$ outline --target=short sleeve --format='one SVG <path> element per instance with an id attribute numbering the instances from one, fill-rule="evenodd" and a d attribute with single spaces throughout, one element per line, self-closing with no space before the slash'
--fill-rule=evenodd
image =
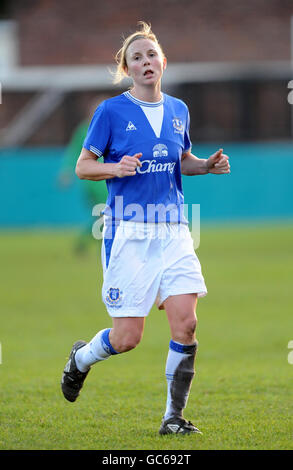
<path id="1" fill-rule="evenodd" d="M 190 123 L 190 117 L 189 112 L 187 109 L 186 125 L 184 135 L 184 152 L 188 152 L 191 149 L 192 145 L 190 139 L 189 133 Z"/>
<path id="2" fill-rule="evenodd" d="M 106 103 L 105 101 L 99 105 L 94 114 L 90 124 L 88 130 L 86 137 L 83 144 L 83 147 L 92 152 L 99 157 L 103 155 L 107 149 L 111 134 L 109 118 L 106 107 Z"/>

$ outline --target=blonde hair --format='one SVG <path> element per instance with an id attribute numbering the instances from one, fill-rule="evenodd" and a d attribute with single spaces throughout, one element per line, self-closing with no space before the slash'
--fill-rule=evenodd
<path id="1" fill-rule="evenodd" d="M 142 28 L 133 33 L 123 40 L 123 45 L 117 53 L 115 59 L 117 66 L 116 70 L 113 75 L 114 75 L 113 82 L 115 84 L 119 84 L 123 78 L 127 76 L 125 69 L 127 67 L 126 54 L 127 50 L 131 43 L 132 43 L 136 40 L 141 39 L 148 39 L 152 40 L 156 44 L 157 44 L 161 52 L 163 59 L 165 56 L 163 50 L 156 36 L 151 29 L 151 25 L 143 21 L 139 21 L 137 25 Z"/>

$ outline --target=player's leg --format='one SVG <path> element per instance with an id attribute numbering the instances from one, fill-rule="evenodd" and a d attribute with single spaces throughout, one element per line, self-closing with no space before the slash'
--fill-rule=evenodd
<path id="1" fill-rule="evenodd" d="M 144 325 L 144 319 L 148 314 L 156 298 L 161 278 L 161 268 L 157 261 L 158 259 L 157 251 L 151 249 L 151 245 L 161 245 L 149 237 L 143 223 L 138 226 L 129 223 L 125 225 L 121 222 L 118 226 L 105 223 L 104 232 L 104 241 L 102 247 L 102 256 L 104 279 L 102 290 L 102 297 L 109 314 L 113 319 L 113 329 L 109 328 L 100 332 L 87 344 L 80 342 L 74 345 L 73 349 L 63 375 L 62 390 L 65 395 L 68 389 L 76 388 L 71 394 L 71 402 L 76 399 L 91 365 L 97 362 L 104 360 L 113 355 L 133 349 L 139 342 L 142 336 Z M 74 381 L 72 388 L 70 381 L 73 375 Z"/>
<path id="2" fill-rule="evenodd" d="M 112 319 L 113 323 L 113 327 L 100 331 L 84 346 L 77 351 L 75 360 L 77 366 L 80 371 L 85 372 L 95 363 L 109 358 L 110 356 L 129 351 L 137 346 L 141 339 L 143 334 L 145 317 L 119 317 Z"/>
<path id="3" fill-rule="evenodd" d="M 187 294 L 169 296 L 164 302 L 164 306 L 170 328 L 172 340 L 184 344 L 189 344 L 194 343 L 197 323 L 196 311 L 197 301 L 197 293 Z"/>
<path id="4" fill-rule="evenodd" d="M 67 400 L 72 402 L 76 400 L 79 394 L 91 366 L 96 363 L 108 359 L 110 356 L 125 352 L 135 348 L 142 338 L 144 326 L 144 317 L 127 317 L 123 318 L 113 318 L 113 328 L 104 329 L 100 331 L 87 343 L 83 341 L 78 341 L 74 344 L 63 373 L 61 385 L 62 391 L 64 396 Z"/>
<path id="5" fill-rule="evenodd" d="M 142 338 L 143 334 L 145 321 L 145 317 L 127 317 L 125 318 L 113 318 L 113 327 L 110 332 L 109 337 L 111 343 L 115 350 L 119 353 L 126 352 L 134 348 L 138 345 Z"/>
<path id="6" fill-rule="evenodd" d="M 179 433 L 194 433 L 200 431 L 191 423 L 186 421 L 183 417 L 183 411 L 186 406 L 194 374 L 194 364 L 197 347 L 197 342 L 195 336 L 195 332 L 197 320 L 195 311 L 197 302 L 197 294 L 182 294 L 168 297 L 164 302 L 164 305 L 170 326 L 171 334 L 171 338 L 166 365 L 167 391 L 167 400 L 166 409 L 160 430 L 160 434 Z"/>

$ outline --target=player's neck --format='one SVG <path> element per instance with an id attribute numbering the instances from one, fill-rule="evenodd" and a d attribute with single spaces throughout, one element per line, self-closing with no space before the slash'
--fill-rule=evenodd
<path id="1" fill-rule="evenodd" d="M 130 91 L 131 95 L 138 99 L 142 101 L 149 102 L 159 102 L 162 98 L 161 87 L 159 86 L 154 87 L 154 88 L 149 86 L 147 87 L 140 87 L 134 86 Z"/>

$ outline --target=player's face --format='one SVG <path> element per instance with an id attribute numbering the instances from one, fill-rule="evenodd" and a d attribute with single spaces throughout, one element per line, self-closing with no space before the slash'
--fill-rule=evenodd
<path id="1" fill-rule="evenodd" d="M 132 78 L 135 85 L 153 85 L 158 83 L 161 79 L 163 72 L 166 67 L 166 60 L 163 56 L 159 46 L 156 43 L 149 39 L 139 39 L 130 44 L 126 52 L 126 56 L 127 68 L 125 69 L 128 75 Z"/>

